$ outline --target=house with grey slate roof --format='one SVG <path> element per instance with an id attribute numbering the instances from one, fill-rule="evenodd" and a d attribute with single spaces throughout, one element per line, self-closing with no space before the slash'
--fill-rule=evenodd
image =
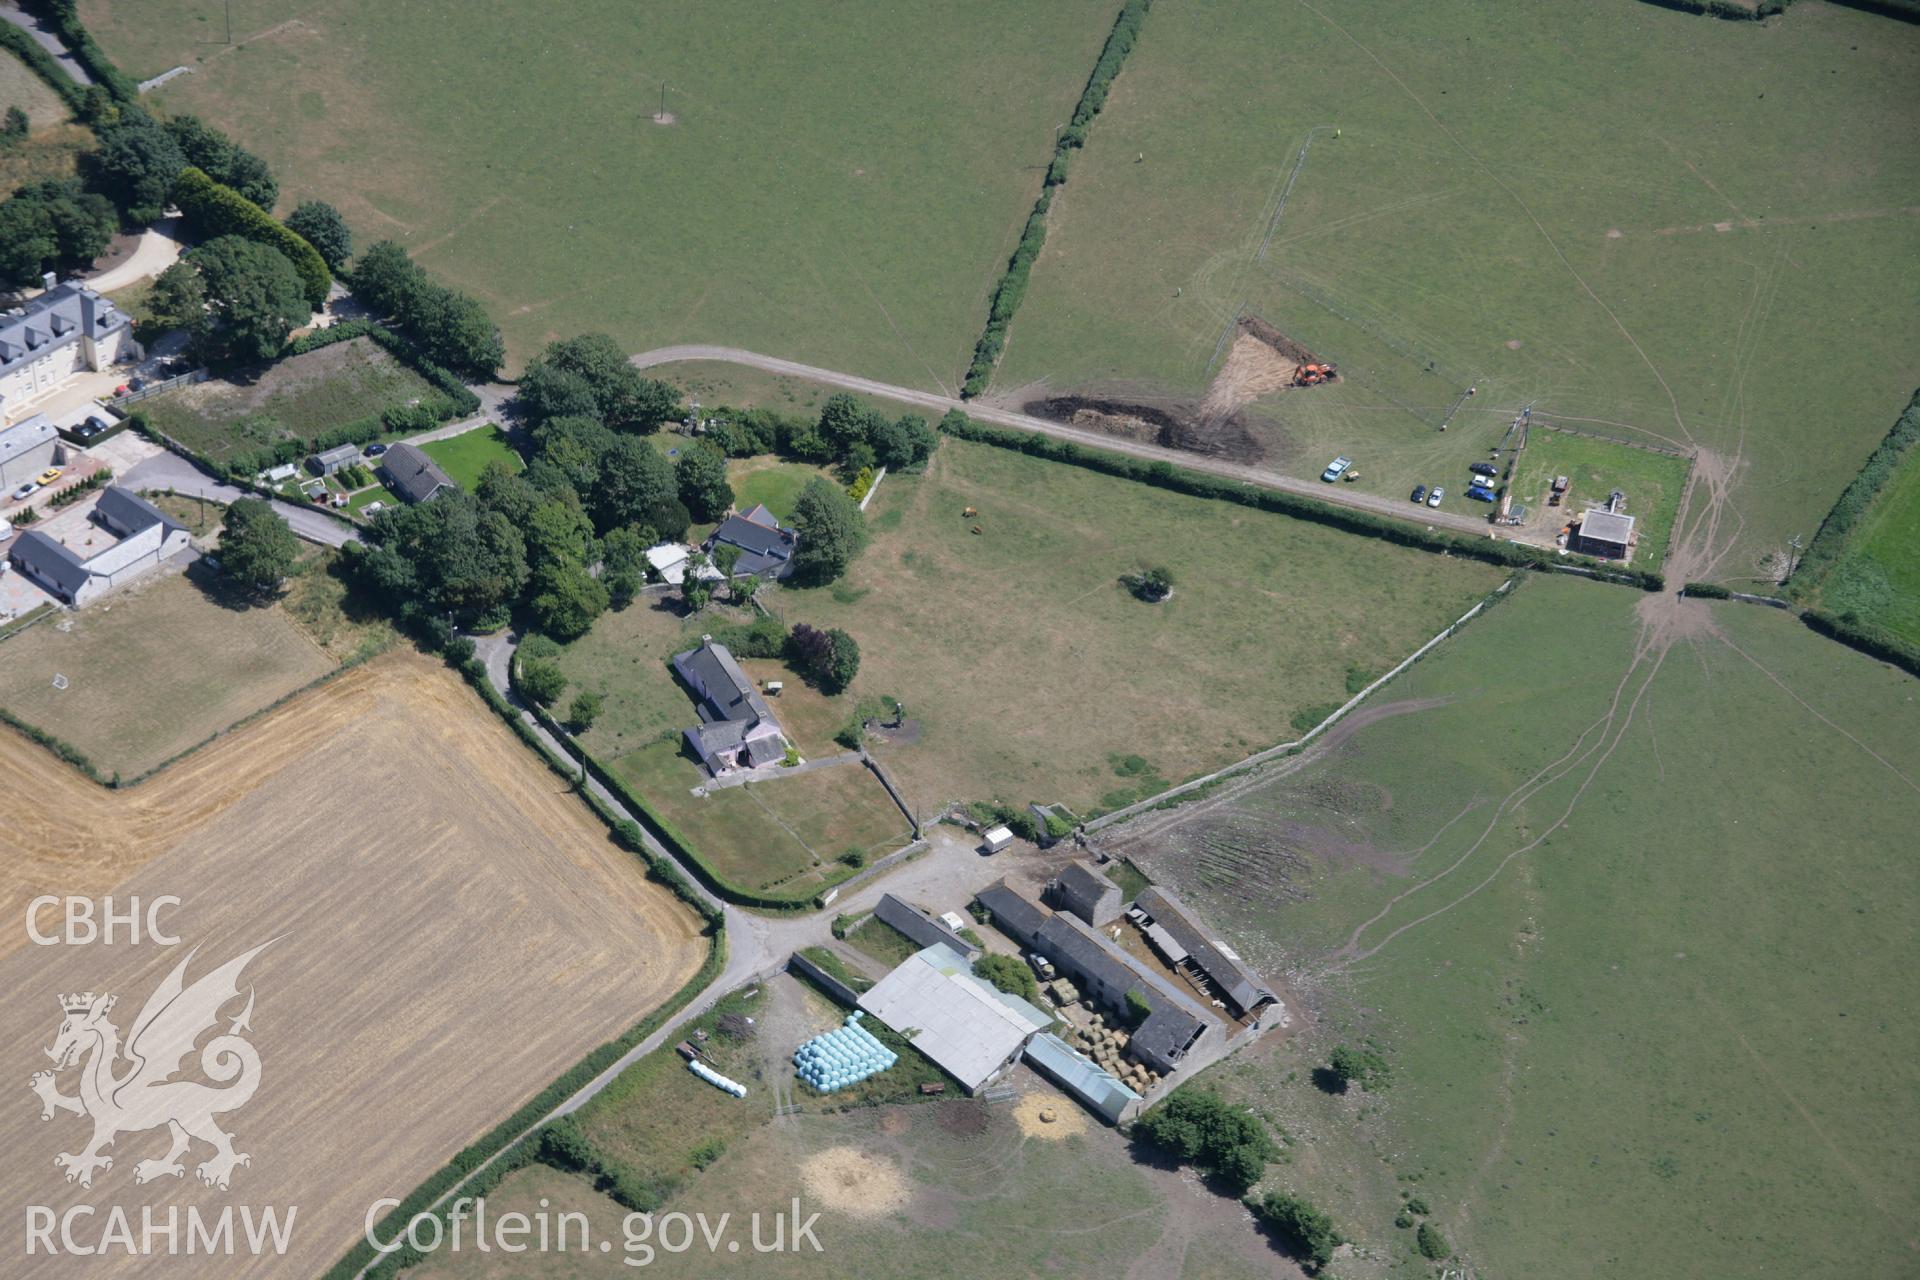
<path id="1" fill-rule="evenodd" d="M 186 528 L 134 493 L 116 486 L 103 490 L 88 519 L 114 539 L 112 544 L 84 558 L 62 541 L 41 530 L 30 530 L 16 538 L 7 555 L 13 566 L 66 604 L 79 608 L 111 590 L 148 573 L 189 548 L 192 539 Z"/>
<path id="2" fill-rule="evenodd" d="M 59 285 L 48 275 L 46 292 L 23 305 L 0 315 L 0 423 L 21 417 L 27 405 L 56 391 L 77 372 L 104 370 L 123 360 L 138 359 L 143 352 L 133 336 L 133 320 L 104 297 L 76 281 Z"/>
<path id="3" fill-rule="evenodd" d="M 1085 861 L 1076 861 L 1069 864 L 1047 884 L 1046 898 L 1055 908 L 1071 912 L 1087 923 L 1097 927 L 1105 925 L 1120 917 L 1122 907 L 1122 894 L 1119 885 Z"/>
<path id="4" fill-rule="evenodd" d="M 444 491 L 458 487 L 442 468 L 416 446 L 404 442 L 392 445 L 381 457 L 380 476 L 387 488 L 409 503 L 426 502 Z"/>
<path id="5" fill-rule="evenodd" d="M 717 777 L 735 770 L 777 763 L 784 758 L 789 742 L 769 706 L 727 647 L 704 635 L 700 647 L 673 655 L 672 666 L 694 695 L 703 723 L 683 731 L 686 741 L 709 772 Z"/>
<path id="6" fill-rule="evenodd" d="M 764 505 L 757 505 L 748 512 L 729 514 L 703 546 L 709 557 L 717 545 L 731 545 L 741 552 L 733 571 L 734 576 L 756 575 L 763 578 L 780 579 L 791 574 L 793 556 L 798 544 L 798 532 L 783 527 Z"/>

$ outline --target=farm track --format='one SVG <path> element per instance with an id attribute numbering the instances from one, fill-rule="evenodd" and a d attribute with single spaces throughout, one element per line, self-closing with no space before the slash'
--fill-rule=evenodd
<path id="1" fill-rule="evenodd" d="M 688 361 L 715 361 L 740 365 L 917 406 L 942 413 L 955 408 L 979 420 L 1041 434 L 1093 448 L 1161 462 L 1265 488 L 1297 494 L 1340 506 L 1406 521 L 1408 503 L 1277 473 L 1272 471 L 1118 437 L 983 403 L 886 383 L 732 347 L 692 344 L 659 348 L 631 356 L 631 363 L 642 369 Z M 1429 509 L 1411 522 L 1484 537 L 1490 533 L 1486 520 Z"/>

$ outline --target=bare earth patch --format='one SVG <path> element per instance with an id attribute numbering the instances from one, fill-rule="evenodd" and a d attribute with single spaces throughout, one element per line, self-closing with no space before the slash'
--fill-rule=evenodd
<path id="1" fill-rule="evenodd" d="M 1013 1115 L 1023 1135 L 1030 1138 L 1048 1141 L 1060 1141 L 1084 1133 L 1088 1126 L 1087 1118 L 1080 1108 L 1060 1097 L 1049 1093 L 1030 1093 L 1023 1097 L 1015 1107 Z"/>
<path id="2" fill-rule="evenodd" d="M 827 1149 L 808 1159 L 800 1168 L 809 1197 L 837 1212 L 856 1218 L 878 1218 L 904 1209 L 911 1198 L 909 1185 L 899 1169 L 890 1161 L 843 1146 Z"/>

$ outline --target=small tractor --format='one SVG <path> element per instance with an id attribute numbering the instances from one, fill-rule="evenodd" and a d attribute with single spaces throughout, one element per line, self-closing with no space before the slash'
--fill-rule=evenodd
<path id="1" fill-rule="evenodd" d="M 1298 365 L 1293 375 L 1293 385 L 1301 387 L 1320 385 L 1333 379 L 1337 372 L 1337 366 L 1332 363 L 1309 363 Z"/>

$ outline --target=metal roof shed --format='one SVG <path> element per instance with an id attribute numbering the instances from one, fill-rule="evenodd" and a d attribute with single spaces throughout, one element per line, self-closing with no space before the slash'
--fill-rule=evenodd
<path id="1" fill-rule="evenodd" d="M 946 946 L 930 946 L 907 959 L 860 998 L 860 1008 L 910 1039 L 914 1047 L 975 1093 L 1011 1064 L 1038 1029 L 1049 1022 L 1045 1014 L 1009 997 L 971 975 L 965 959 Z"/>
<path id="2" fill-rule="evenodd" d="M 1141 1096 L 1114 1076 L 1052 1034 L 1044 1033 L 1034 1037 L 1025 1050 L 1025 1060 L 1075 1099 L 1111 1124 L 1121 1123 L 1142 1101 Z"/>

